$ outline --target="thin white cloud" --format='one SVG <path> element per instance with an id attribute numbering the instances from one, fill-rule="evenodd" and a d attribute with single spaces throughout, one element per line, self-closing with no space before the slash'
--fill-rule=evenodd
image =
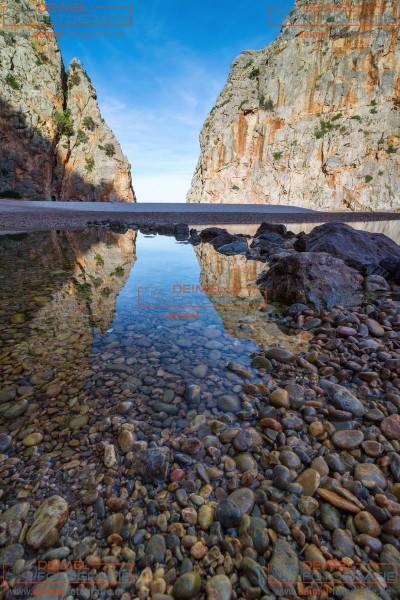
<path id="1" fill-rule="evenodd" d="M 114 95 L 107 94 L 101 104 L 103 116 L 118 137 L 124 151 L 131 163 L 135 190 L 139 201 L 147 201 L 184 202 L 188 191 L 198 157 L 199 151 L 198 137 L 206 115 L 213 105 L 223 83 L 225 75 L 211 77 L 201 64 L 194 63 L 190 64 L 185 59 L 183 72 L 171 77 L 158 77 L 157 88 L 162 90 L 161 96 L 157 96 L 157 105 L 144 107 L 142 101 L 140 108 L 136 105 L 134 99 L 129 103 Z"/>

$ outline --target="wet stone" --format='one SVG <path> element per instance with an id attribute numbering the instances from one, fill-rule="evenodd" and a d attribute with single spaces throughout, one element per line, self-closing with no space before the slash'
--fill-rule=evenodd
<path id="1" fill-rule="evenodd" d="M 43 439 L 43 435 L 42 434 L 37 432 L 38 433 L 32 433 L 28 435 L 23 438 L 23 442 L 24 446 L 29 447 L 38 445 Z"/>
<path id="2" fill-rule="evenodd" d="M 186 599 L 192 598 L 198 594 L 201 588 L 201 579 L 199 573 L 194 571 L 189 571 L 178 578 L 174 585 L 173 590 L 173 594 L 174 598 L 185 600 Z"/>
<path id="3" fill-rule="evenodd" d="M 229 412 L 236 413 L 241 410 L 241 403 L 240 399 L 236 396 L 226 394 L 218 398 L 217 405 L 220 410 L 224 412 Z"/>
<path id="4" fill-rule="evenodd" d="M 278 539 L 275 544 L 273 550 L 272 558 L 269 564 L 269 573 L 268 584 L 273 590 L 285 585 L 285 582 L 294 582 L 297 580 L 299 569 L 299 562 L 297 554 L 290 544 L 284 540 Z"/>
<path id="5" fill-rule="evenodd" d="M 152 536 L 147 545 L 146 550 L 146 555 L 147 559 L 150 563 L 154 562 L 158 563 L 162 563 L 164 561 L 166 550 L 166 545 L 164 536 L 157 534 Z"/>
<path id="6" fill-rule="evenodd" d="M 12 444 L 12 437 L 9 435 L 5 433 L 0 433 L 0 453 L 6 452 L 11 446 Z"/>
<path id="7" fill-rule="evenodd" d="M 232 584 L 230 580 L 226 575 L 220 574 L 210 578 L 207 582 L 206 586 L 206 590 L 207 600 L 230 600 L 232 596 Z"/>
<path id="8" fill-rule="evenodd" d="M 318 488 L 320 484 L 320 479 L 321 481 L 320 474 L 314 469 L 310 468 L 305 470 L 304 472 L 300 474 L 296 481 L 296 482 L 302 486 L 303 490 L 303 494 L 306 496 L 313 496 L 315 492 Z"/>
<path id="9" fill-rule="evenodd" d="M 359 447 L 364 440 L 364 436 L 361 431 L 353 430 L 342 430 L 334 433 L 332 440 L 335 446 L 340 449 L 351 450 Z"/>
<path id="10" fill-rule="evenodd" d="M 58 537 L 58 531 L 67 521 L 69 509 L 68 503 L 61 496 L 52 496 L 44 501 L 35 513 L 33 523 L 27 533 L 26 540 L 29 545 L 35 549 L 55 544 Z"/>
<path id="11" fill-rule="evenodd" d="M 387 485 L 386 479 L 380 468 L 374 464 L 370 463 L 358 463 L 355 468 L 355 472 L 354 473 L 355 479 L 359 480 L 363 485 L 369 489 L 373 489 L 377 487 L 385 489 Z"/>
<path id="12" fill-rule="evenodd" d="M 400 415 L 394 414 L 384 419 L 381 424 L 381 431 L 388 439 L 393 440 L 391 439 L 400 440 Z"/>

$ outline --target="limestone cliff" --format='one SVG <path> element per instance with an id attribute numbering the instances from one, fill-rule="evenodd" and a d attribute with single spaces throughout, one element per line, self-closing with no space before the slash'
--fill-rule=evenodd
<path id="1" fill-rule="evenodd" d="M 96 93 L 86 73 L 78 61 L 74 60 L 66 74 L 58 45 L 47 12 L 43 11 L 42 5 L 25 0 L 9 0 L 0 12 L 0 197 L 18 197 L 35 199 L 93 200 L 134 202 L 135 198 L 132 188 L 130 165 L 124 156 L 117 140 L 102 118 L 96 99 Z"/>
<path id="2" fill-rule="evenodd" d="M 392 209 L 400 207 L 400 71 L 399 16 L 397 2 L 386 0 L 324 0 L 317 4 L 311 0 L 297 0 L 276 41 L 261 51 L 245 51 L 234 61 L 227 83 L 205 123 L 200 137 L 201 154 L 188 197 L 188 202 L 237 203 L 242 202 L 288 204 L 313 208 L 361 210 Z"/>

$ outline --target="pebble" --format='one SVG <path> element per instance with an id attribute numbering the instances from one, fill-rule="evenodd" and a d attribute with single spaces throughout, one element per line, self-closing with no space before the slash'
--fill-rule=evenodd
<path id="1" fill-rule="evenodd" d="M 390 440 L 394 439 L 395 440 L 400 440 L 400 414 L 394 414 L 387 417 L 382 421 L 381 426 L 381 430 L 384 435 Z"/>
<path id="2" fill-rule="evenodd" d="M 201 579 L 199 573 L 194 571 L 189 571 L 178 578 L 173 587 L 173 594 L 174 598 L 183 599 L 187 599 L 192 598 L 197 595 L 200 591 L 201 587 Z"/>
<path id="3" fill-rule="evenodd" d="M 319 472 L 314 469 L 309 468 L 299 475 L 296 482 L 302 486 L 303 490 L 303 494 L 306 496 L 313 496 L 320 484 L 321 478 Z"/>
<path id="4" fill-rule="evenodd" d="M 373 489 L 377 487 L 385 489 L 387 485 L 386 479 L 379 467 L 372 463 L 358 463 L 355 468 L 354 475 L 355 479 L 359 480 L 363 485 L 369 489 Z"/>
<path id="5" fill-rule="evenodd" d="M 61 497 L 56 495 L 46 499 L 38 508 L 34 515 L 33 522 L 27 533 L 26 538 L 27 543 L 32 547 L 36 549 L 55 544 L 58 538 L 58 530 L 64 525 L 67 520 L 69 511 L 68 503 Z"/>
<path id="6" fill-rule="evenodd" d="M 332 440 L 333 444 L 337 447 L 341 449 L 348 450 L 352 450 L 360 446 L 364 439 L 364 435 L 361 431 L 355 430 L 342 430 L 334 433 Z"/>
<path id="7" fill-rule="evenodd" d="M 232 596 L 232 584 L 229 578 L 226 575 L 220 574 L 212 577 L 207 580 L 206 589 L 207 600 L 231 600 Z"/>
<path id="8" fill-rule="evenodd" d="M 361 533 L 367 534 L 373 537 L 378 537 L 381 532 L 381 528 L 377 520 L 373 516 L 372 514 L 366 511 L 360 511 L 354 518 L 354 523 L 358 531 Z"/>
<path id="9" fill-rule="evenodd" d="M 29 447 L 38 445 L 43 440 L 43 436 L 41 433 L 38 432 L 29 434 L 23 438 L 23 442 L 24 446 Z"/>
<path id="10" fill-rule="evenodd" d="M 271 393 L 269 399 L 269 403 L 273 406 L 279 408 L 289 408 L 290 404 L 288 392 L 282 388 L 278 388 Z"/>

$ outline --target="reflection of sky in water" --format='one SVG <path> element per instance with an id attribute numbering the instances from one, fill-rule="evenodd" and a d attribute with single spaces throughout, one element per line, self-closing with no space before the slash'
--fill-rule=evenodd
<path id="1" fill-rule="evenodd" d="M 212 309 L 212 304 L 207 295 L 203 292 L 199 281 L 201 270 L 191 244 L 177 243 L 174 238 L 159 236 L 150 237 L 139 234 L 137 239 L 136 248 L 137 260 L 123 289 L 117 301 L 117 310 L 127 310 L 160 312 L 156 307 L 165 307 L 166 311 L 178 308 L 207 307 Z"/>

